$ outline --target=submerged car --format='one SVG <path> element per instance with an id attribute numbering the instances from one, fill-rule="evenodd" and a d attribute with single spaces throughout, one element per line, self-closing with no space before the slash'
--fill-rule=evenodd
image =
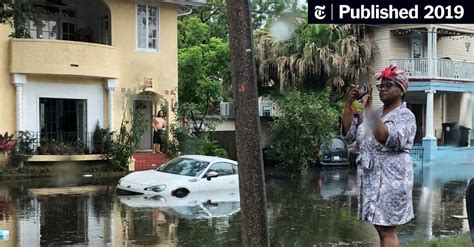
<path id="1" fill-rule="evenodd" d="M 218 157 L 199 155 L 184 155 L 171 160 L 164 164 L 159 168 L 155 170 L 140 171 L 131 173 L 120 179 L 116 189 L 119 195 L 169 195 L 177 197 L 184 197 L 193 192 L 220 190 L 238 189 L 239 187 L 237 162 L 232 160 Z"/>
<path id="2" fill-rule="evenodd" d="M 349 165 L 349 154 L 347 146 L 341 139 L 337 138 L 333 138 L 330 143 L 329 145 L 322 145 L 321 148 L 322 154 L 320 160 L 320 164 L 323 166 Z"/>

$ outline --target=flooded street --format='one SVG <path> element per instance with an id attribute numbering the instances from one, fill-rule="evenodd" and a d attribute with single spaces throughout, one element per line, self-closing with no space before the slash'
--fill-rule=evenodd
<path id="1" fill-rule="evenodd" d="M 1 246 L 29 246 L 70 244 L 96 246 L 132 246 L 137 245 L 174 246 L 240 246 L 240 219 L 238 191 L 221 191 L 213 193 L 191 195 L 186 198 L 131 196 L 117 196 L 114 190 L 119 178 L 72 177 L 56 179 L 0 180 L 0 229 L 10 230 L 9 239 L 0 240 Z M 324 169 L 312 168 L 304 180 L 293 180 L 278 175 L 268 167 L 266 179 L 270 237 L 272 246 L 359 246 L 372 245 L 377 242 L 376 232 L 371 226 L 356 219 L 357 206 L 355 169 L 343 168 Z M 465 190 L 469 179 L 474 177 L 474 166 L 469 164 L 453 165 L 438 164 L 434 166 L 415 167 L 414 207 L 417 218 L 400 229 L 399 237 L 403 243 L 418 239 L 426 239 L 468 231 L 467 221 L 453 216 L 465 215 Z"/>

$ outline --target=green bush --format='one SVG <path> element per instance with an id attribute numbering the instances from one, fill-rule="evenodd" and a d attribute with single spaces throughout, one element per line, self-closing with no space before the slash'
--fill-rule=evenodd
<path id="1" fill-rule="evenodd" d="M 216 140 L 212 140 L 207 133 L 202 133 L 199 137 L 195 138 L 197 153 L 203 155 L 216 156 L 226 158 L 228 158 L 228 151 L 223 148 L 222 148 Z"/>
<path id="2" fill-rule="evenodd" d="M 128 127 L 129 122 L 125 118 L 125 113 L 122 120 L 119 131 L 108 141 L 107 140 L 107 145 L 110 145 L 106 154 L 105 155 L 109 163 L 109 169 L 113 171 L 124 171 L 128 170 L 128 165 L 132 156 L 139 147 L 140 143 L 145 132 L 145 122 L 144 113 L 141 111 L 133 111 L 132 114 L 130 127 Z"/>
<path id="3" fill-rule="evenodd" d="M 221 147 L 217 141 L 211 139 L 208 132 L 202 132 L 198 134 L 194 133 L 190 133 L 188 128 L 177 126 L 174 123 L 170 128 L 171 133 L 174 138 L 168 141 L 168 154 L 172 157 L 177 157 L 180 153 L 181 155 L 192 154 L 196 154 L 213 156 L 217 156 L 225 158 L 228 158 L 228 151 Z"/>
<path id="4" fill-rule="evenodd" d="M 99 124 L 99 121 L 97 121 L 95 129 L 93 133 L 93 147 L 94 153 L 100 154 L 105 153 L 107 152 L 110 147 L 111 137 L 109 128 L 101 128 Z"/>
<path id="5" fill-rule="evenodd" d="M 276 101 L 278 109 L 278 114 L 271 126 L 272 144 L 274 153 L 281 162 L 279 166 L 285 169 L 292 175 L 300 174 L 305 172 L 309 165 L 309 161 L 315 156 L 315 151 L 325 142 L 335 135 L 335 129 L 337 126 L 339 116 L 337 106 L 331 105 L 328 91 L 317 94 L 306 93 L 295 91 L 289 94 L 286 98 Z"/>
<path id="6" fill-rule="evenodd" d="M 196 148 L 195 147 L 188 129 L 177 125 L 175 124 L 171 124 L 169 130 L 170 128 L 170 133 L 172 137 L 172 138 L 167 141 L 167 146 L 166 144 L 167 151 L 166 151 L 171 157 L 175 157 L 179 156 L 180 152 L 182 154 L 189 154 L 193 152 Z"/>
<path id="7" fill-rule="evenodd" d="M 9 156 L 9 163 L 14 166 L 17 166 L 28 160 L 34 153 L 33 145 L 37 142 L 37 139 L 35 135 L 28 131 L 20 131 L 19 134 L 17 141 L 17 148 L 12 150 Z"/>

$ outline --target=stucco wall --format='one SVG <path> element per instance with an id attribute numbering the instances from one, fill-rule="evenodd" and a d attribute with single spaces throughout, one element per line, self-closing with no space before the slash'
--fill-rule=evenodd
<path id="1" fill-rule="evenodd" d="M 117 88 L 114 93 L 114 127 L 118 128 L 123 115 L 123 104 L 122 90 L 133 89 L 143 85 L 146 78 L 151 78 L 153 82 L 153 87 L 146 89 L 164 98 L 168 102 L 169 122 L 175 121 L 170 108 L 171 103 L 175 103 L 177 96 L 178 69 L 177 64 L 178 60 L 177 51 L 177 5 L 162 3 L 156 0 L 145 1 L 159 5 L 159 52 L 142 52 L 136 50 L 136 1 L 122 0 L 105 0 L 111 12 L 112 47 L 99 50 L 112 51 L 112 56 L 106 52 L 101 53 L 96 51 L 101 46 L 86 43 L 70 42 L 71 51 L 77 59 L 86 59 L 90 69 L 70 73 L 71 67 L 58 67 L 53 58 L 42 62 L 38 61 L 33 65 L 28 60 L 29 52 L 46 54 L 43 49 L 36 46 L 25 49 L 16 49 L 17 54 L 22 53 L 23 60 L 18 61 L 19 55 L 14 58 L 13 66 L 9 66 L 12 62 L 11 53 L 11 43 L 9 35 L 12 31 L 8 26 L 0 25 L 0 102 L 3 106 L 0 112 L 3 121 L 0 122 L 0 131 L 15 131 L 16 127 L 15 96 L 15 89 L 11 82 L 11 72 L 24 73 L 30 78 L 41 73 L 47 74 L 48 80 L 66 83 L 81 81 L 100 80 L 101 83 L 105 83 L 107 78 L 117 78 Z M 53 46 L 55 42 L 45 41 L 36 42 L 48 44 L 48 56 L 57 57 L 56 61 L 64 60 L 68 63 L 75 63 Z M 77 54 L 77 44 L 85 54 L 100 56 L 108 61 Z M 107 95 L 104 90 L 104 106 L 107 106 Z M 67 42 L 57 41 L 58 44 L 67 46 Z M 107 122 L 107 109 L 104 109 L 105 122 Z M 156 104 L 155 113 L 159 110 L 160 104 Z M 176 94 L 172 95 L 171 90 L 175 90 Z M 55 76 L 49 77 L 52 73 Z"/>
<path id="2" fill-rule="evenodd" d="M 119 75 L 118 60 L 119 62 L 119 51 L 117 48 L 105 45 L 82 42 L 78 42 L 57 40 L 21 39 L 13 39 L 11 42 L 11 73 L 30 74 L 74 75 L 109 78 L 117 78 Z"/>
<path id="3" fill-rule="evenodd" d="M 122 88 L 135 88 L 144 83 L 145 78 L 152 78 L 153 82 L 153 88 L 147 90 L 155 92 L 167 98 L 169 103 L 177 99 L 177 95 L 166 94 L 166 91 L 177 90 L 178 72 L 177 64 L 178 60 L 177 53 L 177 6 L 164 3 L 159 4 L 159 52 L 139 52 L 136 48 L 136 12 L 135 1 L 123 0 L 106 0 L 111 12 L 112 42 L 112 46 L 120 48 L 120 54 L 118 87 L 115 93 L 114 104 L 117 106 L 121 106 L 121 99 L 120 94 Z M 122 119 L 121 107 L 119 107 L 115 112 L 114 121 L 116 128 Z M 170 109 L 168 109 L 170 121 L 174 121 L 174 117 Z M 158 1 L 149 1 L 147 2 L 158 3 Z"/>
<path id="4" fill-rule="evenodd" d="M 16 127 L 15 110 L 15 89 L 11 81 L 11 77 L 9 71 L 9 54 L 10 38 L 8 37 L 12 30 L 9 26 L 4 25 L 0 24 L 0 106 L 0 115 L 2 120 L 0 122 L 0 132 L 10 131 L 14 131 Z"/>

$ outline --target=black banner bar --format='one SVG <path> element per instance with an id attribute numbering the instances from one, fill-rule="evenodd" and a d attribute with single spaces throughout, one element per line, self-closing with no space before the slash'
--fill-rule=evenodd
<path id="1" fill-rule="evenodd" d="M 405 1 L 396 1 L 366 0 L 308 0 L 308 23 L 356 24 L 424 24 L 447 23 L 451 24 L 460 23 L 466 24 L 470 23 L 474 23 L 474 1 L 456 0 L 427 0 Z"/>

